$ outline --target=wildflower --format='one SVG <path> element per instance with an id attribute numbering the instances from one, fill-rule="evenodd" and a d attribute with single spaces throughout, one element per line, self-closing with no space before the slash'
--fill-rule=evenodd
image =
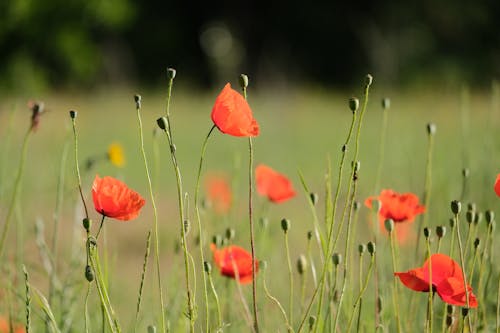
<path id="1" fill-rule="evenodd" d="M 253 137 L 259 135 L 259 125 L 253 117 L 250 107 L 244 97 L 236 91 L 232 89 L 230 84 L 228 82 L 216 99 L 211 115 L 212 120 L 221 132 L 229 135 L 241 137 Z"/>
<path id="2" fill-rule="evenodd" d="M 494 190 L 498 197 L 499 196 L 500 198 L 500 174 L 498 174 L 494 185 Z"/>
<path id="3" fill-rule="evenodd" d="M 282 174 L 277 172 L 271 168 L 262 164 L 258 165 L 255 171 L 256 175 L 256 179 L 257 191 L 261 196 L 267 196 L 269 200 L 275 203 L 280 203 L 285 201 L 294 197 L 296 193 L 294 189 L 290 180 L 286 176 Z"/>
<path id="4" fill-rule="evenodd" d="M 96 174 L 92 188 L 92 193 L 95 210 L 102 215 L 124 221 L 131 220 L 138 216 L 140 209 L 145 205 L 145 200 L 136 192 L 128 188 L 126 184 L 112 177 L 108 176 L 101 178 Z"/>
<path id="5" fill-rule="evenodd" d="M 216 213 L 221 214 L 227 213 L 231 207 L 232 201 L 232 194 L 230 186 L 224 176 L 214 174 L 209 176 L 206 180 L 205 184 L 207 192 L 207 197 L 210 202 L 213 206 Z"/>
<path id="6" fill-rule="evenodd" d="M 238 246 L 232 245 L 219 249 L 217 249 L 216 245 L 212 243 L 211 245 L 211 249 L 213 253 L 213 257 L 215 264 L 219 269 L 221 274 L 231 278 L 238 279 L 240 284 L 246 284 L 252 282 L 252 259 L 251 254 L 244 249 Z M 258 263 L 256 260 L 256 272 L 258 269 Z"/>
<path id="7" fill-rule="evenodd" d="M 463 306 L 467 306 L 466 295 L 462 271 L 459 265 L 451 258 L 443 254 L 433 254 L 430 258 L 426 260 L 423 266 L 418 268 L 412 269 L 406 272 L 395 272 L 394 275 L 399 277 L 401 281 L 406 287 L 416 291 L 425 292 L 429 292 L 429 285 L 432 284 L 432 291 L 436 291 L 444 302 L 452 305 Z M 474 308 L 479 305 L 475 296 L 472 292 L 472 287 L 467 284 L 467 288 L 469 299 L 469 307 Z M 431 275 L 429 272 L 429 263 L 431 267 Z M 429 281 L 429 274 L 432 277 L 432 281 Z"/>
<path id="8" fill-rule="evenodd" d="M 109 145 L 107 152 L 107 157 L 110 162 L 117 167 L 123 167 L 125 163 L 125 159 L 124 155 L 123 148 L 120 144 L 116 143 L 113 143 Z"/>
<path id="9" fill-rule="evenodd" d="M 414 218 L 425 211 L 425 207 L 419 204 L 419 199 L 414 193 L 405 193 L 401 194 L 389 189 L 385 190 L 382 190 L 379 196 L 373 196 L 366 199 L 365 204 L 367 207 L 372 208 L 372 201 L 377 200 L 380 202 L 381 206 L 378 213 L 379 217 L 379 222 L 381 230 L 385 231 L 384 226 L 384 221 L 391 218 L 394 222 L 396 235 L 399 241 L 403 242 L 407 239 L 410 228 L 410 223 L 413 222 Z"/>

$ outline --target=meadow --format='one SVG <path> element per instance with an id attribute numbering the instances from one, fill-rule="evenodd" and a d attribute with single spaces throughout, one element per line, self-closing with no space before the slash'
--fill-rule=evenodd
<path id="1" fill-rule="evenodd" d="M 498 231 L 494 228 L 500 200 L 494 189 L 500 165 L 500 141 L 495 133 L 500 127 L 500 86 L 496 83 L 486 90 L 439 88 L 401 91 L 377 86 L 376 77 L 368 88 L 364 77 L 351 92 L 314 86 L 266 91 L 264 86 L 254 92 L 251 82 L 244 92 L 261 132 L 251 139 L 222 133 L 210 117 L 220 90 L 197 92 L 182 84 L 182 72 L 169 85 L 166 77 L 164 90 L 142 92 L 140 87 L 83 93 L 52 93 L 35 98 L 44 105 L 43 112 L 35 113 L 29 98 L 4 97 L 0 103 L 0 229 L 6 236 L 0 252 L 0 332 L 37 332 L 353 332 L 499 332 L 499 306 Z M 97 238 L 101 216 L 94 208 L 92 188 L 96 175 L 117 178 L 142 196 L 146 202 L 136 217 L 125 222 L 108 215 Z M 295 193 L 282 201 L 261 194 L 255 181 L 255 166 L 266 164 L 290 180 Z M 222 268 L 217 255 L 234 245 L 251 251 L 250 219 L 252 221 L 258 270 L 254 281 L 226 257 Z M 404 212 L 407 197 L 384 207 L 383 189 L 415 194 L 419 201 L 407 217 L 382 216 L 391 207 Z M 218 208 L 220 196 L 210 194 L 210 179 L 218 179 L 228 184 L 231 199 L 225 208 Z M 199 199 L 196 188 L 203 142 L 210 130 L 200 175 Z M 87 233 L 82 223 L 86 217 L 82 196 L 92 223 Z M 443 253 L 429 264 L 433 269 L 420 269 L 432 254 Z M 231 82 L 234 90 L 241 92 L 237 76 Z M 398 232 L 403 224 L 408 230 L 404 240 Z M 252 187 L 251 218 L 249 214 L 249 183 Z M 183 181 L 181 190 L 175 170 L 177 166 Z M 411 274 L 397 277 L 392 273 L 412 270 Z M 202 265 L 200 243 L 205 259 L 210 265 Z M 143 156 L 148 163 L 150 189 Z M 252 159 L 250 167 L 249 140 L 252 144 Z M 21 148 L 27 135 L 26 154 Z M 111 154 L 118 154 L 124 161 L 114 159 Z M 249 267 L 247 256 L 240 263 Z M 255 324 L 254 304 L 259 319 Z"/>

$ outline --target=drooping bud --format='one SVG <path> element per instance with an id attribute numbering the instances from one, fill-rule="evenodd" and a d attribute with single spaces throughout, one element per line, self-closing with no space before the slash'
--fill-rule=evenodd
<path id="1" fill-rule="evenodd" d="M 240 86 L 242 89 L 246 89 L 248 87 L 249 81 L 248 76 L 245 74 L 240 74 L 239 78 L 239 82 Z"/>
<path id="2" fill-rule="evenodd" d="M 367 243 L 367 249 L 371 256 L 373 256 L 374 255 L 376 251 L 376 247 L 375 243 L 370 241 L 370 242 Z"/>
<path id="3" fill-rule="evenodd" d="M 300 275 L 304 274 L 305 270 L 306 272 L 308 262 L 305 256 L 306 255 L 301 254 L 298 259 L 297 262 L 297 269 Z"/>
<path id="4" fill-rule="evenodd" d="M 176 74 L 176 70 L 173 68 L 167 68 L 167 76 L 169 80 L 173 80 L 175 78 Z"/>
<path id="5" fill-rule="evenodd" d="M 444 237 L 446 233 L 446 227 L 444 226 L 437 226 L 436 229 L 436 236 L 437 234 L 438 238 L 440 238 Z"/>
<path id="6" fill-rule="evenodd" d="M 284 217 L 281 221 L 281 227 L 284 232 L 287 233 L 290 228 L 290 220 L 285 218 Z"/>
<path id="7" fill-rule="evenodd" d="M 309 196 L 310 196 L 310 199 L 314 206 L 315 205 L 316 205 L 319 199 L 319 197 L 317 193 L 311 192 Z"/>
<path id="8" fill-rule="evenodd" d="M 332 256 L 332 261 L 335 266 L 337 266 L 341 264 L 342 262 L 342 255 L 339 253 L 334 253 Z"/>
<path id="9" fill-rule="evenodd" d="M 359 106 L 359 99 L 355 97 L 351 97 L 349 100 L 349 106 L 350 110 L 354 113 L 358 110 Z"/>
<path id="10" fill-rule="evenodd" d="M 134 99 L 136 106 L 137 109 L 140 109 L 141 107 L 141 103 L 142 99 L 141 95 L 136 94 L 135 96 L 134 94 Z"/>
<path id="11" fill-rule="evenodd" d="M 92 282 L 94 279 L 94 274 L 92 269 L 90 265 L 86 265 L 85 270 L 85 277 L 88 282 Z"/>
<path id="12" fill-rule="evenodd" d="M 461 202 L 457 200 L 453 200 L 451 203 L 451 210 L 454 215 L 456 215 L 460 214 L 461 208 Z"/>
<path id="13" fill-rule="evenodd" d="M 394 221 L 391 219 L 386 219 L 384 223 L 385 228 L 390 234 L 394 229 Z"/>
<path id="14" fill-rule="evenodd" d="M 161 117 L 157 119 L 157 124 L 159 128 L 165 131 L 168 127 L 168 121 L 166 117 Z"/>
<path id="15" fill-rule="evenodd" d="M 88 219 L 89 218 L 84 218 L 82 221 L 83 226 L 87 233 L 90 232 L 90 229 L 92 225 L 92 220 Z"/>

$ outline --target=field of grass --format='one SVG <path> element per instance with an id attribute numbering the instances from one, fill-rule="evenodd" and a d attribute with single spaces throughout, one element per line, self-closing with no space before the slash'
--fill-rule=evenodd
<path id="1" fill-rule="evenodd" d="M 434 293 L 432 310 L 427 312 L 429 293 L 413 292 L 393 277 L 390 240 L 373 226 L 376 214 L 364 205 L 366 197 L 378 195 L 382 189 L 416 193 L 422 204 L 425 192 L 428 199 L 425 215 L 417 216 L 411 225 L 410 240 L 397 246 L 397 272 L 421 267 L 428 255 L 424 236 L 416 243 L 420 222 L 431 228 L 430 247 L 434 254 L 438 246 L 435 226 L 447 226 L 440 250 L 461 264 L 457 242 L 451 255 L 451 200 L 461 200 L 460 231 L 464 248 L 469 237 L 465 269 L 479 304 L 463 322 L 460 307 L 455 307 L 450 331 L 498 332 L 498 230 L 489 235 L 485 211 L 499 212 L 500 201 L 493 189 L 500 165 L 500 93 L 498 85 L 487 91 L 455 90 L 397 91 L 378 88 L 375 77 L 360 131 L 355 201 L 360 205 L 351 218 L 351 241 L 345 253 L 346 222 L 334 251 L 349 262 L 349 269 L 327 263 L 325 298 L 320 312 L 315 297 L 309 314 L 305 314 L 323 270 L 322 253 L 314 238 L 309 242 L 306 234 L 315 228 L 308 195 L 301 186 L 300 172 L 310 190 L 320 197 L 313 210 L 318 215 L 319 233 L 325 234 L 329 203 L 324 191 L 329 185 L 335 194 L 344 143 L 352 117 L 347 100 L 354 95 L 364 102 L 362 79 L 359 88 L 349 92 L 313 87 L 268 92 L 248 90 L 248 100 L 261 131 L 254 140 L 254 165 L 264 163 L 290 177 L 297 194 L 293 199 L 277 205 L 254 193 L 255 257 L 262 263 L 257 275 L 257 306 L 261 332 L 297 332 L 303 318 L 307 320 L 302 332 L 334 332 L 334 320 L 339 312 L 338 332 L 346 332 L 351 313 L 355 313 L 351 331 L 366 332 L 382 331 L 397 332 L 396 309 L 400 312 L 402 332 L 441 331 L 446 304 Z M 89 284 L 85 278 L 86 236 L 82 223 L 84 213 L 77 185 L 73 131 L 68 111 L 77 109 L 78 154 L 83 192 L 93 224 L 92 234 L 96 234 L 101 216 L 93 209 L 91 188 L 95 175 L 117 177 L 143 196 L 147 201 L 138 218 L 127 222 L 106 219 L 98 247 L 111 302 L 123 332 L 145 332 L 151 324 L 161 333 L 159 296 L 153 243 L 147 266 L 141 307 L 136 324 L 136 309 L 148 231 L 154 229 L 154 217 L 142 155 L 134 94 L 141 93 L 144 140 L 158 212 L 160 263 L 168 332 L 189 332 L 183 255 L 181 242 L 176 182 L 166 135 L 157 128 L 156 119 L 164 115 L 168 91 L 142 92 L 139 86 L 133 90 L 119 89 L 86 94 L 56 93 L 37 97 L 46 104 L 37 130 L 30 135 L 24 168 L 0 264 L 0 316 L 26 326 L 28 308 L 31 332 L 109 332 L 94 281 L 91 285 L 87 310 L 89 326 L 85 328 L 85 300 Z M 234 200 L 228 214 L 217 215 L 209 205 L 201 208 L 205 257 L 212 263 L 214 285 L 219 297 L 224 326 L 217 327 L 216 303 L 209 290 L 209 331 L 238 332 L 253 330 L 245 319 L 245 301 L 252 313 L 252 284 L 239 287 L 235 280 L 220 275 L 208 247 L 214 235 L 224 235 L 229 227 L 236 232 L 231 242 L 250 251 L 248 204 L 248 139 L 221 134 L 216 128 L 209 141 L 204 161 L 200 197 L 205 200 L 203 181 L 209 173 L 225 173 L 230 180 Z M 190 281 L 195 297 L 195 332 L 207 332 L 203 288 L 203 268 L 200 261 L 194 195 L 202 142 L 213 124 L 210 115 L 218 91 L 200 92 L 174 86 L 169 113 L 187 203 L 185 212 L 191 226 L 185 240 L 192 259 Z M 31 125 L 27 98 L 3 98 L 0 102 L 0 230 L 4 227 L 16 188 L 23 137 Z M 355 145 L 354 137 L 347 148 L 335 227 L 339 226 L 341 211 L 351 202 L 348 188 Z M 280 223 L 286 217 L 292 224 L 287 234 L 293 274 L 293 316 L 289 310 L 290 282 L 284 234 Z M 117 168 L 105 156 L 109 145 L 114 142 L 123 146 L 126 165 Z M 372 271 L 368 252 L 359 259 L 358 245 L 376 241 L 376 269 Z M 476 226 L 466 223 L 467 204 L 472 203 L 483 217 Z M 37 300 L 38 291 L 48 298 L 50 280 L 55 281 L 50 307 Z M 308 257 L 307 269 L 300 275 L 295 266 L 301 253 Z M 368 281 L 361 308 L 353 309 L 365 277 Z M 437 126 L 428 163 L 429 138 L 427 127 L 430 122 Z M 24 264 L 29 275 L 31 302 L 26 307 Z M 280 303 L 288 318 L 294 317 L 288 328 L 277 303 L 267 296 L 265 288 Z M 382 99 L 386 97 L 391 99 L 384 133 Z M 319 315 L 315 324 L 309 329 L 308 315 Z M 346 277 L 345 292 L 340 303 L 339 299 L 344 273 Z M 382 298 L 382 308 L 376 314 L 376 294 Z M 476 260 L 473 244 L 475 236 L 480 240 Z M 50 308 L 55 320 L 53 326 L 44 311 Z M 425 325 L 430 311 L 433 315 L 433 327 Z M 378 189 L 376 183 L 378 166 L 381 170 Z M 331 182 L 324 180 L 331 167 Z M 86 167 L 89 159 L 96 160 L 92 167 Z M 398 305 L 393 304 L 394 293 L 398 295 Z M 384 134 L 383 155 L 380 146 Z M 464 179 L 464 167 L 470 172 Z"/>

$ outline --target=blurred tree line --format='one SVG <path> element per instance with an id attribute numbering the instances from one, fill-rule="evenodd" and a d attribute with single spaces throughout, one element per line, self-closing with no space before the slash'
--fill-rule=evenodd
<path id="1" fill-rule="evenodd" d="M 257 82 L 316 82 L 332 85 L 350 84 L 368 71 L 379 80 L 392 85 L 403 85 L 426 80 L 466 82 L 487 85 L 492 79 L 500 77 L 500 0 L 452 0 L 407 2 L 395 0 L 349 2 L 345 1 L 318 1 L 308 4 L 301 1 L 190 1 L 74 0 L 0 0 L 0 86 L 8 90 L 70 87 L 89 88 L 107 84 L 126 84 L 137 80 L 151 84 L 162 82 L 166 66 L 174 67 L 194 84 L 204 86 L 233 78 L 241 72 L 247 73 Z"/>

